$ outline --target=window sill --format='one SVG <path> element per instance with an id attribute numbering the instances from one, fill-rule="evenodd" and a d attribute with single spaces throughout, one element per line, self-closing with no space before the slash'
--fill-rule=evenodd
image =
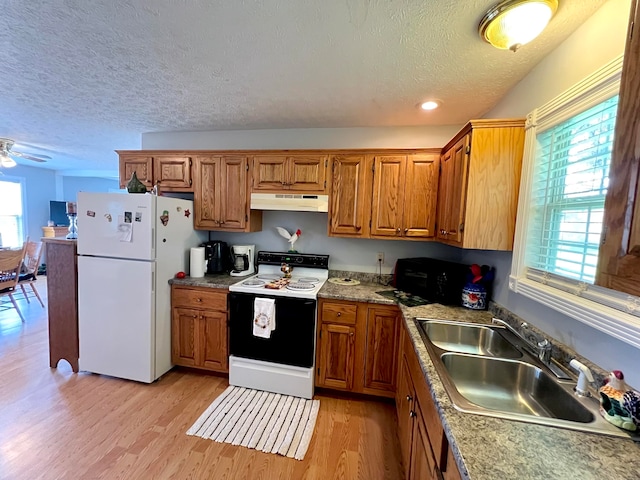
<path id="1" fill-rule="evenodd" d="M 578 287 L 574 294 L 524 277 L 518 277 L 511 275 L 509 281 L 509 288 L 513 291 L 577 320 L 635 347 L 640 349 L 640 319 L 637 314 L 640 309 L 640 302 L 637 297 L 629 296 L 624 296 L 616 292 L 612 295 L 606 294 L 606 289 L 591 286 L 588 290 Z M 583 297 L 586 293 L 610 305 L 616 305 L 617 309 Z M 637 313 L 636 315 L 624 312 L 624 311 Z"/>

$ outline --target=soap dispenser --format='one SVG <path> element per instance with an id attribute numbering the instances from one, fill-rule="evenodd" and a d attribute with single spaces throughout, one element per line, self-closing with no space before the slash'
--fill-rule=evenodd
<path id="1" fill-rule="evenodd" d="M 588 388 L 589 383 L 593 383 L 594 379 L 591 372 L 589 368 L 574 358 L 570 362 L 570 366 L 579 372 L 579 375 L 576 387 L 575 388 L 575 393 L 580 396 L 589 397 L 590 395 Z"/>

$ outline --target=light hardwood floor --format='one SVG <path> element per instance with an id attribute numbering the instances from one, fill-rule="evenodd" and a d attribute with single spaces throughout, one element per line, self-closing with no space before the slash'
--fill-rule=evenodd
<path id="1" fill-rule="evenodd" d="M 0 480 L 41 479 L 323 479 L 401 479 L 402 473 L 394 405 L 385 402 L 318 395 L 321 405 L 316 429 L 304 462 L 185 435 L 186 431 L 213 399 L 229 385 L 225 378 L 174 369 L 152 385 L 148 385 L 85 373 L 73 374 L 68 364 L 62 360 L 56 370 L 48 367 L 47 312 L 36 302 L 18 301 L 27 321 L 23 324 L 14 310 L 0 312 Z M 39 277 L 38 287 L 46 302 L 45 277 Z"/>

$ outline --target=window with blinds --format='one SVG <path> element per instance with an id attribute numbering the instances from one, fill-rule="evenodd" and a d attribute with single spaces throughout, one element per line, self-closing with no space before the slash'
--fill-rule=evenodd
<path id="1" fill-rule="evenodd" d="M 546 130 L 538 130 L 536 134 L 536 146 L 530 203 L 531 207 L 527 241 L 525 263 L 527 267 L 592 284 L 595 277 L 612 148 L 618 99 L 616 95 Z"/>

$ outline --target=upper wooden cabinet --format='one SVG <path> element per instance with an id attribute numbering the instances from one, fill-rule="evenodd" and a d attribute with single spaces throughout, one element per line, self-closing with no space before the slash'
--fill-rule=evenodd
<path id="1" fill-rule="evenodd" d="M 406 156 L 385 156 L 381 155 L 374 158 L 374 179 L 371 230 L 371 236 L 401 236 L 402 232 L 401 224 L 404 205 L 404 185 L 406 166 Z"/>
<path id="2" fill-rule="evenodd" d="M 501 250 L 512 251 L 524 144 L 524 119 L 508 120 L 472 120 L 444 147 L 441 159 L 441 171 L 438 195 L 438 239 L 446 243 L 470 249 Z"/>
<path id="3" fill-rule="evenodd" d="M 369 235 L 369 220 L 371 208 L 371 202 L 372 156 L 364 154 L 346 154 L 344 155 L 334 155 L 331 160 L 331 191 L 329 213 L 329 235 L 334 236 L 362 237 L 366 239 Z"/>
<path id="4" fill-rule="evenodd" d="M 253 179 L 252 190 L 265 192 L 294 191 L 321 193 L 326 193 L 326 173 L 329 155 L 319 154 L 274 155 L 254 155 L 253 160 Z"/>
<path id="5" fill-rule="evenodd" d="M 146 185 L 148 189 L 153 188 L 153 157 L 138 153 L 139 154 L 130 154 L 119 152 L 119 164 L 120 180 L 119 184 L 120 188 L 126 188 L 127 183 L 130 181 L 133 174 L 135 172 L 138 179 L 140 181 Z"/>
<path id="6" fill-rule="evenodd" d="M 192 189 L 192 169 L 193 161 L 191 156 L 158 155 L 153 157 L 153 172 L 154 184 L 158 184 L 161 190 L 176 190 L 187 191 Z"/>
<path id="7" fill-rule="evenodd" d="M 439 154 L 433 153 L 385 156 L 376 156 L 374 160 L 373 193 L 371 231 L 371 237 L 400 237 L 425 239 L 435 236 L 436 204 L 438 186 Z"/>
<path id="8" fill-rule="evenodd" d="M 262 215 L 260 211 L 250 210 L 249 202 L 248 167 L 249 163 L 247 156 L 237 155 L 214 155 L 197 157 L 194 175 L 194 207 L 195 213 L 194 228 L 204 230 L 216 230 L 246 232 L 251 231 L 259 231 L 262 227 Z"/>
<path id="9" fill-rule="evenodd" d="M 165 154 L 156 152 L 141 152 L 119 151 L 120 171 L 120 188 L 125 188 L 135 170 L 138 179 L 150 189 L 157 184 L 161 191 L 192 192 L 192 175 L 193 157 L 182 153 Z"/>
<path id="10" fill-rule="evenodd" d="M 637 1 L 633 1 L 622 73 L 618 110 L 616 120 L 615 134 L 604 213 L 602 242 L 599 253 L 596 284 L 640 297 L 640 167 L 640 76 L 640 35 L 638 31 L 640 24 L 640 9 Z"/>
<path id="11" fill-rule="evenodd" d="M 441 193 L 438 203 L 438 230 L 437 235 L 438 239 L 460 244 L 462 240 L 467 189 L 466 185 L 471 134 L 466 134 L 442 155 L 439 188 Z"/>

